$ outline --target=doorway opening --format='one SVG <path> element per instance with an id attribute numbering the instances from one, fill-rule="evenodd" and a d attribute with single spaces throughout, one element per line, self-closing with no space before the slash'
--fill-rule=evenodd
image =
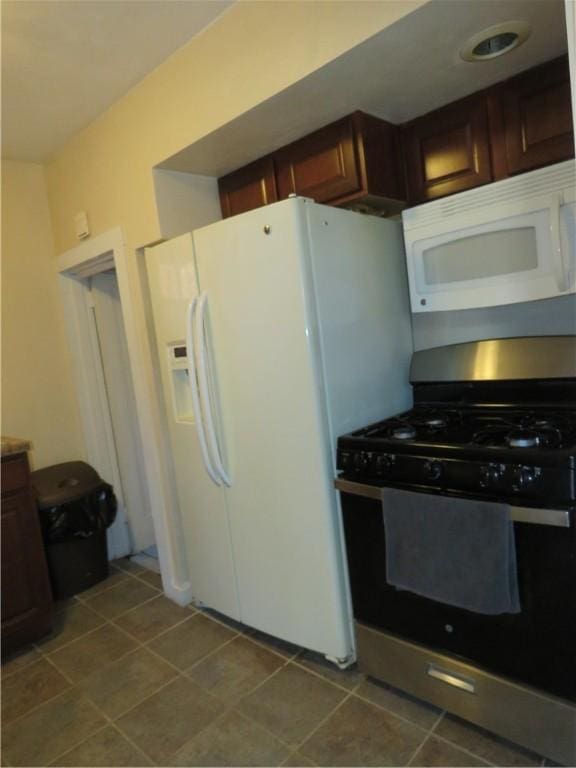
<path id="1" fill-rule="evenodd" d="M 106 408 L 110 424 L 112 459 L 117 468 L 117 495 L 120 501 L 121 513 L 109 533 L 109 545 L 111 552 L 117 555 L 148 552 L 145 562 L 156 570 L 158 558 L 149 498 L 146 489 L 143 453 L 135 403 L 134 390 L 124 327 L 118 283 L 115 269 L 107 269 L 84 280 L 84 284 L 90 317 L 92 352 L 100 363 Z M 149 562 L 151 557 L 156 563 Z"/>
<path id="2" fill-rule="evenodd" d="M 158 554 L 144 462 L 143 445 L 139 424 L 119 288 L 113 251 L 102 253 L 98 258 L 60 272 L 65 299 L 65 308 L 75 316 L 67 322 L 78 382 L 78 390 L 89 462 L 113 488 L 118 501 L 117 519 L 107 531 L 109 560 L 148 552 L 141 564 L 159 572 Z"/>
<path id="3" fill-rule="evenodd" d="M 152 362 L 146 276 L 143 254 L 126 252 L 123 231 L 118 227 L 82 242 L 58 258 L 57 265 L 85 442 L 87 460 L 117 491 L 122 508 L 116 524 L 110 528 L 109 545 L 110 560 L 127 555 L 138 558 L 137 562 L 161 573 L 165 594 L 179 604 L 187 605 L 191 598 L 187 561 L 179 533 L 179 519 L 166 453 L 161 410 L 159 406 L 157 375 Z"/>
<path id="4" fill-rule="evenodd" d="M 82 274 L 66 275 L 66 281 L 73 281 L 73 286 L 68 286 L 76 295 L 76 307 L 80 322 L 76 323 L 75 345 L 83 347 L 83 367 L 91 385 L 80 394 L 84 407 L 92 412 L 91 422 L 98 425 L 96 439 L 100 443 L 99 450 L 90 456 L 90 462 L 104 479 L 112 484 L 118 501 L 118 510 L 115 522 L 108 530 L 108 552 L 111 560 L 147 552 L 142 564 L 158 571 L 158 555 L 144 465 L 143 448 L 140 432 L 116 270 L 105 261 L 95 273 L 87 276 Z"/>

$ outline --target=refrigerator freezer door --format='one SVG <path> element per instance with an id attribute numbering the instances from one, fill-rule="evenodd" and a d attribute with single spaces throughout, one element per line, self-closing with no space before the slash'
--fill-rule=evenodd
<path id="1" fill-rule="evenodd" d="M 317 331 L 310 309 L 309 259 L 305 208 L 307 201 L 295 199 L 237 216 L 193 233 L 200 286 L 208 297 L 211 346 L 221 403 L 224 458 L 231 480 L 231 488 L 226 489 L 242 621 L 270 634 L 338 658 L 350 655 L 352 644 L 342 566 L 326 415 L 314 339 Z"/>
<path id="2" fill-rule="evenodd" d="M 214 484 L 206 472 L 199 443 L 197 425 L 190 392 L 186 343 L 186 327 L 188 306 L 198 293 L 196 273 L 191 235 L 186 235 L 146 250 L 146 259 L 162 383 L 182 529 L 185 540 L 191 586 L 194 597 L 209 606 L 233 618 L 239 619 L 239 610 L 232 556 L 226 498 L 222 489 Z"/>
<path id="3" fill-rule="evenodd" d="M 409 382 L 409 367 L 413 350 L 409 298 L 401 224 L 395 221 L 363 215 L 333 207 L 310 204 L 307 208 L 312 248 L 312 263 L 328 411 L 331 428 L 331 444 L 334 450 L 339 436 L 403 411 L 412 406 L 412 394 Z"/>

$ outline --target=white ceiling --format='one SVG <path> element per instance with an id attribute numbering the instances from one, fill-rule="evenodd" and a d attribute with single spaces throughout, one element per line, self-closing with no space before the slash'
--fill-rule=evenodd
<path id="1" fill-rule="evenodd" d="M 379 116 L 395 124 L 404 122 L 565 53 L 567 48 L 564 0 L 430 0 L 426 4 L 329 64 L 165 161 L 160 167 L 181 171 L 217 176 L 231 171 L 305 134 L 357 109 Z M 532 26 L 532 34 L 525 44 L 502 57 L 479 63 L 464 62 L 457 52 L 469 36 L 490 26 L 509 20 L 524 20 Z"/>
<path id="2" fill-rule="evenodd" d="M 1 0 L 2 40 L 2 155 L 13 159 L 40 162 L 60 147 L 75 133 L 87 125 L 174 52 L 209 24 L 232 4 L 231 0 Z"/>

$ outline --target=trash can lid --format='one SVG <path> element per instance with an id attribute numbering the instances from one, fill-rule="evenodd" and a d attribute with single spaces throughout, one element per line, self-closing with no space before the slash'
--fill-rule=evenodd
<path id="1" fill-rule="evenodd" d="M 102 480 L 94 468 L 82 461 L 73 461 L 53 465 L 30 473 L 31 483 L 35 493 L 39 509 L 55 507 L 81 498 L 102 485 Z"/>

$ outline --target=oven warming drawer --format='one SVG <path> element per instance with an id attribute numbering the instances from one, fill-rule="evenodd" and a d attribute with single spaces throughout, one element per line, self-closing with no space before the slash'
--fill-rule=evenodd
<path id="1" fill-rule="evenodd" d="M 356 631 L 358 662 L 361 671 L 437 706 L 565 765 L 576 765 L 576 707 L 563 700 L 486 672 L 476 667 L 356 622 Z"/>

